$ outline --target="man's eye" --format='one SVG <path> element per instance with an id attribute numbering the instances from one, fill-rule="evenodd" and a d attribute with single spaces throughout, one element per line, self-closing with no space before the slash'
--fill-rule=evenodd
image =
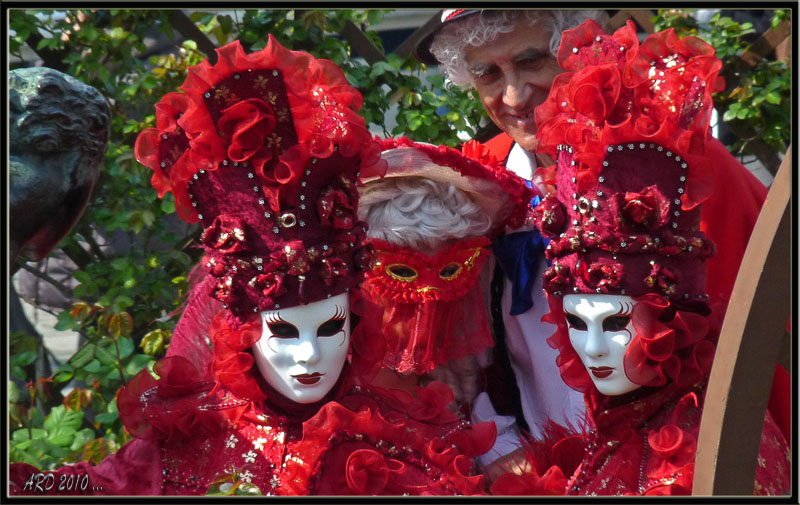
<path id="1" fill-rule="evenodd" d="M 571 328 L 581 331 L 586 331 L 587 327 L 586 323 L 579 317 L 572 314 L 566 314 L 566 318 L 568 323 Z"/>
<path id="2" fill-rule="evenodd" d="M 317 332 L 317 336 L 321 337 L 325 337 L 332 336 L 340 332 L 344 328 L 345 319 L 333 319 L 324 323 L 318 328 Z"/>
<path id="3" fill-rule="evenodd" d="M 630 316 L 625 316 L 619 315 L 605 318 L 603 322 L 603 331 L 617 332 L 625 329 L 628 325 L 630 321 Z"/>
<path id="4" fill-rule="evenodd" d="M 474 80 L 485 83 L 491 82 L 497 78 L 499 74 L 499 68 L 494 66 L 489 67 L 471 70 L 470 73 Z"/>
<path id="5" fill-rule="evenodd" d="M 299 338 L 299 332 L 297 328 L 293 325 L 288 323 L 282 322 L 278 322 L 276 323 L 268 323 L 268 327 L 272 334 L 274 336 L 282 338 Z"/>
<path id="6" fill-rule="evenodd" d="M 521 66 L 531 69 L 537 69 L 543 66 L 546 59 L 542 57 L 528 57 L 530 58 L 525 58 L 516 62 Z"/>
<path id="7" fill-rule="evenodd" d="M 440 278 L 445 279 L 450 279 L 456 276 L 460 273 L 461 269 L 461 265 L 455 263 L 451 263 L 442 268 L 439 274 Z"/>

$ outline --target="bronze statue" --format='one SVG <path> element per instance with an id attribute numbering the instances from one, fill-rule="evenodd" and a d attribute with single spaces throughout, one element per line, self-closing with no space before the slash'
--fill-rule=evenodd
<path id="1" fill-rule="evenodd" d="M 10 238 L 9 251 L 13 266 L 18 255 L 30 261 L 41 260 L 69 233 L 84 211 L 99 175 L 99 168 L 107 149 L 110 121 L 110 108 L 105 98 L 95 89 L 66 74 L 44 67 L 14 69 L 9 72 L 10 132 L 9 180 L 10 184 L 9 230 Z"/>

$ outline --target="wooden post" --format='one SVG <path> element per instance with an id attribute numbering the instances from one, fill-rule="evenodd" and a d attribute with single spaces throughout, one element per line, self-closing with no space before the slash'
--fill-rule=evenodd
<path id="1" fill-rule="evenodd" d="M 791 292 L 790 281 L 792 277 L 790 255 L 791 150 L 790 146 L 768 194 L 748 244 L 724 320 L 706 394 L 698 439 L 693 488 L 693 495 L 752 495 L 759 447 L 768 398 L 776 362 L 784 344 L 786 324 L 790 315 Z"/>

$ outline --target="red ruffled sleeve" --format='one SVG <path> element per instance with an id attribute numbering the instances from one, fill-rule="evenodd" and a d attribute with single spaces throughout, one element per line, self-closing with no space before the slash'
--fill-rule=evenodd
<path id="1" fill-rule="evenodd" d="M 432 418 L 436 421 L 422 422 L 400 409 L 393 407 L 398 399 L 383 396 L 374 390 L 366 394 L 356 392 L 337 402 L 327 403 L 316 416 L 303 423 L 303 439 L 289 446 L 288 450 L 297 457 L 287 460 L 286 473 L 289 477 L 281 490 L 286 494 L 345 495 L 369 494 L 374 495 L 470 495 L 483 493 L 483 477 L 474 473 L 472 458 L 489 450 L 496 436 L 495 423 L 485 423 L 471 427 L 450 420 L 428 405 L 429 398 L 441 399 L 442 389 L 436 386 L 410 407 L 417 417 Z"/>

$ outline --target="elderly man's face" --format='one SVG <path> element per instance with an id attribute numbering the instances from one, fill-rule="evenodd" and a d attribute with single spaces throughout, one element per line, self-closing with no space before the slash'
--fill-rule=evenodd
<path id="1" fill-rule="evenodd" d="M 561 70 L 556 60 L 549 51 L 550 31 L 544 19 L 532 28 L 526 17 L 520 16 L 511 32 L 500 34 L 496 39 L 481 46 L 467 46 L 465 53 L 468 68 L 473 78 L 474 85 L 484 107 L 492 121 L 507 133 L 524 149 L 533 152 L 536 146 L 536 125 L 534 119 L 534 108 L 545 101 L 554 78 Z"/>

